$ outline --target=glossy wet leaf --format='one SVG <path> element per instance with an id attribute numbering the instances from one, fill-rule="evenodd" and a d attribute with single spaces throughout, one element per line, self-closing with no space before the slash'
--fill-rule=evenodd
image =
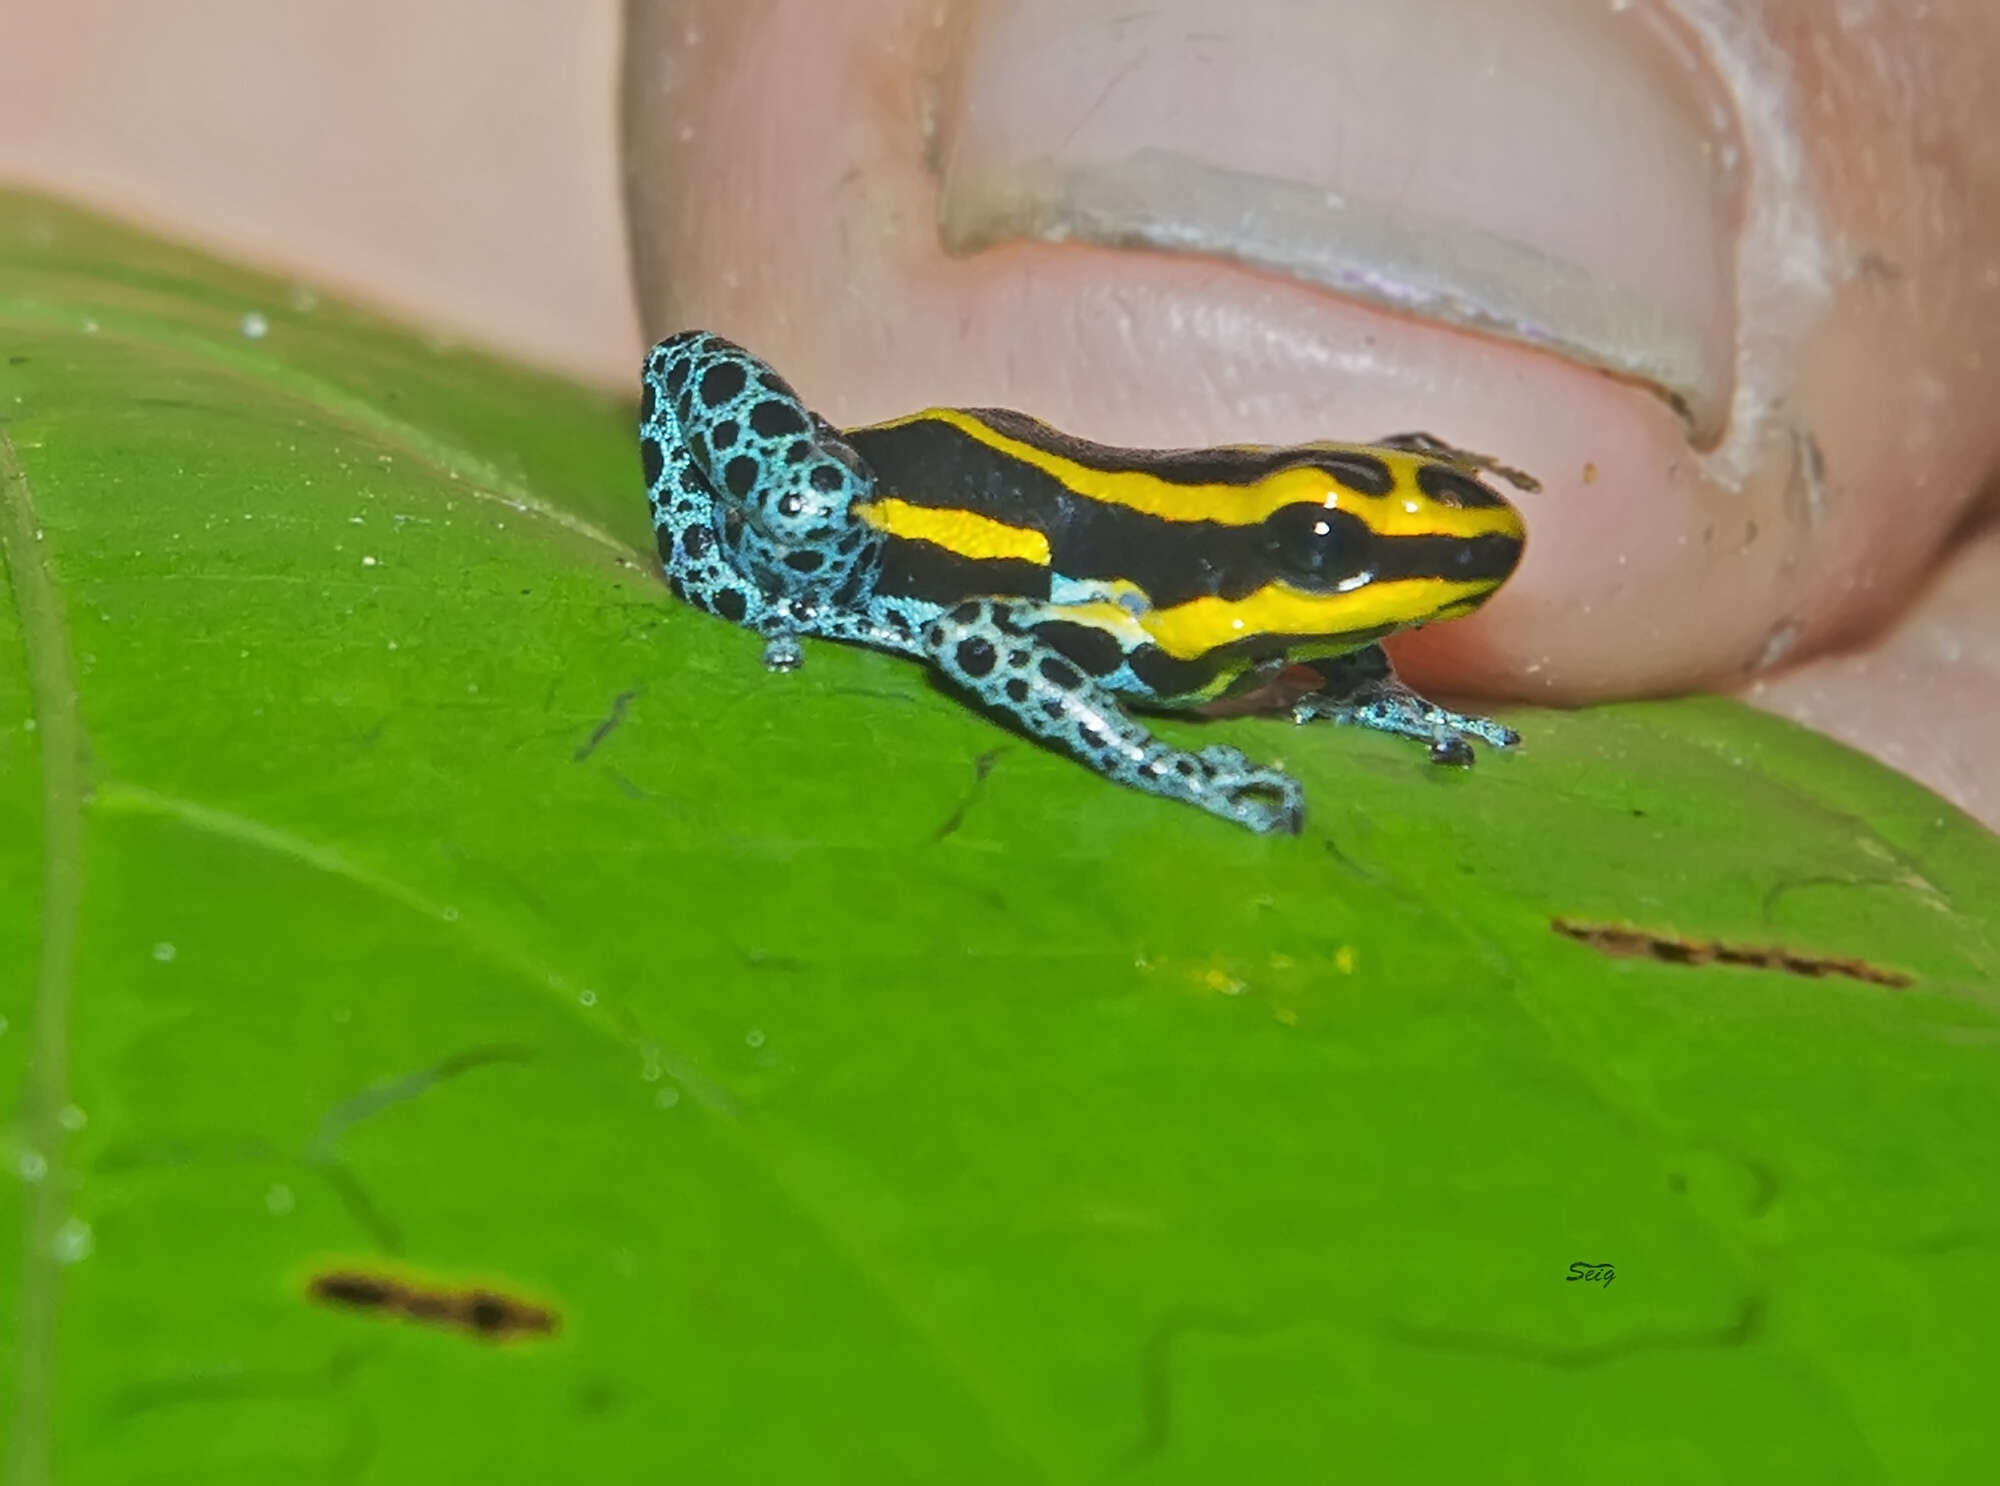
<path id="1" fill-rule="evenodd" d="M 9 1112 L 0 1200 L 0 1365 L 12 1482 L 730 1480 L 1978 1480 L 2000 1463 L 1985 1420 L 2000 1222 L 1995 841 L 1924 792 L 1825 742 L 1723 702 L 1512 715 L 1528 746 L 1458 775 L 1389 740 L 1254 721 L 1173 731 L 1284 759 L 1311 791 L 1306 836 L 1274 841 L 1106 785 L 953 705 L 904 662 L 815 645 L 801 674 L 765 676 L 753 637 L 674 606 L 653 574 L 627 406 L 398 332 L 327 302 L 31 199 L 0 206 L 5 602 L 0 604 L 0 1091 Z"/>

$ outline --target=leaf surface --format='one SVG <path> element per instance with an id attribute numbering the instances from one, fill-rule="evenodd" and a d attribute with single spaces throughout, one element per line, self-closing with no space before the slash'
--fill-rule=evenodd
<path id="1" fill-rule="evenodd" d="M 28 196 L 0 197 L 0 1097 L 9 1113 L 0 1209 L 0 1391 L 10 1482 L 733 1480 L 981 1481 L 1978 1479 L 2000 1474 L 1984 1396 L 2000 1347 L 1968 1319 L 2000 1310 L 1996 840 L 1923 790 L 1829 742 L 1725 701 L 1509 714 L 1528 744 L 1461 775 L 1390 739 L 1253 721 L 1162 729 L 1284 760 L 1310 791 L 1306 835 L 1274 841 L 1109 785 L 962 709 L 903 661 L 816 644 L 798 675 L 766 676 L 754 637 L 675 605 L 654 573 L 628 405 L 433 343 L 307 293 Z M 475 1287 L 555 1317 L 555 1333 L 489 1338 L 449 1318 Z M 329 1271 L 376 1277 L 388 1299 L 366 1308 L 310 1298 Z"/>

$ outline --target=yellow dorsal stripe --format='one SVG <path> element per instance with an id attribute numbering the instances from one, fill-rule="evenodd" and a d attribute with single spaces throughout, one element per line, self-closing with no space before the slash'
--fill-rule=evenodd
<path id="1" fill-rule="evenodd" d="M 1301 448 L 1362 453 L 1388 467 L 1396 485 L 1387 496 L 1371 496 L 1353 491 L 1320 470 L 1305 466 L 1282 470 L 1249 483 L 1182 484 L 1161 478 L 1138 465 L 1118 470 L 1098 470 L 1035 444 L 1007 436 L 963 409 L 936 408 L 872 426 L 886 430 L 927 420 L 944 423 L 999 454 L 1034 467 L 1086 498 L 1122 506 L 1171 521 L 1208 521 L 1230 525 L 1254 525 L 1284 506 L 1302 503 L 1329 505 L 1361 517 L 1373 530 L 1387 536 L 1431 535 L 1462 538 L 1491 533 L 1520 536 L 1524 530 L 1518 513 L 1509 504 L 1467 508 L 1449 507 L 1422 493 L 1414 476 L 1419 467 L 1443 462 L 1424 455 L 1378 446 L 1317 444 Z"/>
<path id="2" fill-rule="evenodd" d="M 1159 648 L 1177 659 L 1192 660 L 1237 640 L 1269 635 L 1332 635 L 1390 630 L 1426 622 L 1457 605 L 1468 605 L 1498 586 L 1490 581 L 1468 582 L 1420 578 L 1376 582 L 1342 594 L 1310 594 L 1273 583 L 1239 600 L 1205 597 L 1143 614 L 1137 620 Z"/>
<path id="3" fill-rule="evenodd" d="M 936 508 L 915 505 L 897 498 L 887 497 L 854 507 L 854 511 L 866 524 L 896 537 L 928 541 L 969 559 L 1019 559 L 1047 567 L 1052 560 L 1048 538 L 1039 531 L 1011 526 L 988 517 L 958 508 Z"/>

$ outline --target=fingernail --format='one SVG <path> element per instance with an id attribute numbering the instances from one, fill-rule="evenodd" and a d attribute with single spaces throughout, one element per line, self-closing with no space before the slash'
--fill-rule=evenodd
<path id="1" fill-rule="evenodd" d="M 971 7 L 932 143 L 941 178 L 940 233 L 947 252 L 970 255 L 1012 240 L 1070 241 L 1220 257 L 1413 315 L 1527 343 L 1653 388 L 1682 411 L 1698 444 L 1722 427 L 1732 390 L 1733 262 L 1740 165 L 1732 108 L 1698 53 L 1646 5 L 1614 0 L 1318 0 L 1243 0 L 1225 9 L 1208 0 L 982 0 Z"/>

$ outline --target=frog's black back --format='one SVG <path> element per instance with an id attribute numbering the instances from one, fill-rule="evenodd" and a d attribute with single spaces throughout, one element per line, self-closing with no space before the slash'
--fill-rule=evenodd
<path id="1" fill-rule="evenodd" d="M 1167 517 L 1085 493 L 1059 475 L 1010 453 L 1002 441 L 1026 444 L 1050 456 L 1053 466 L 1101 475 L 1137 468 L 1190 486 L 1252 477 L 1274 461 L 1297 460 L 1297 453 L 1219 450 L 1191 452 L 1120 450 L 1076 439 L 1009 409 L 965 409 L 847 431 L 842 435 L 875 474 L 875 496 L 941 512 L 962 511 L 1048 540 L 1048 565 L 1017 558 L 971 557 L 934 542 L 892 537 L 877 591 L 945 605 L 972 594 L 1049 599 L 1052 578 L 1136 584 L 1160 608 L 1207 596 L 1239 597 L 1268 581 L 1272 569 L 1259 526 Z"/>

